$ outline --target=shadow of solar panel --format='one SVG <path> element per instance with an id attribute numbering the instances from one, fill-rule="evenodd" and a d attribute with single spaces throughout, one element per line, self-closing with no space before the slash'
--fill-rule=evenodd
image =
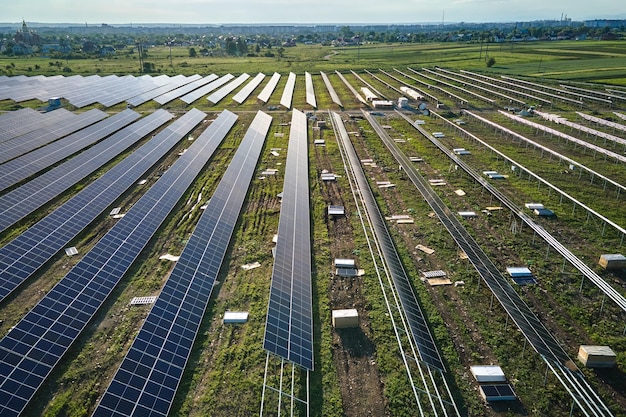
<path id="1" fill-rule="evenodd" d="M 235 155 L 207 206 L 154 306 L 94 414 L 100 416 L 111 416 L 120 411 L 115 405 L 115 399 L 132 402 L 147 415 L 167 415 L 185 366 L 229 243 L 271 121 L 271 116 L 259 111 L 242 141 Z M 138 390 L 138 395 L 127 387 L 121 390 L 120 385 L 133 386 Z M 148 368 L 148 372 L 139 372 L 137 362 Z M 129 369 L 133 378 L 128 379 L 124 369 Z"/>

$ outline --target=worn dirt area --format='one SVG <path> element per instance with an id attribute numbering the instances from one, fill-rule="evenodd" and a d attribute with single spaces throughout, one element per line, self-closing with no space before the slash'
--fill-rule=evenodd
<path id="1" fill-rule="evenodd" d="M 379 373 L 376 361 L 376 348 L 371 339 L 372 332 L 367 314 L 367 302 L 363 293 L 363 277 L 341 277 L 334 274 L 333 266 L 329 266 L 333 275 L 328 293 L 332 309 L 357 309 L 359 316 L 359 328 L 334 329 L 333 340 L 333 360 L 341 388 L 344 416 L 349 417 L 376 416 L 390 416 L 384 394 L 384 385 Z M 344 200 L 352 197 L 351 191 L 342 189 L 337 182 L 327 182 L 319 186 L 324 200 L 334 205 L 344 205 L 346 209 L 346 216 L 325 217 L 328 229 L 331 258 L 354 258 L 358 266 L 358 257 L 354 252 L 353 232 L 349 216 L 357 216 L 350 208 L 354 206 L 353 200 Z M 345 175 L 344 171 L 337 171 L 340 167 L 332 167 L 324 147 L 316 148 L 315 165 L 320 171 L 325 169 L 340 175 Z"/>

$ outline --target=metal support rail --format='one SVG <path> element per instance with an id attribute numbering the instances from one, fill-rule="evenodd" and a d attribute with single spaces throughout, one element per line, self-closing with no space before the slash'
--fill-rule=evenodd
<path id="1" fill-rule="evenodd" d="M 588 389 L 572 382 L 583 378 L 582 373 L 576 367 L 562 347 L 525 303 L 510 284 L 459 221 L 433 190 L 428 183 L 418 172 L 408 157 L 401 152 L 397 145 L 372 116 L 363 112 L 365 116 L 389 150 L 441 221 L 458 245 L 467 255 L 469 260 L 531 345 L 541 356 L 548 365 L 557 366 L 565 372 L 572 374 L 570 378 L 565 378 L 561 381 L 576 402 L 586 415 L 601 416 L 612 416 L 610 411 L 590 388 Z M 437 146 L 438 141 L 418 126 L 412 125 Z M 454 158 L 454 153 L 446 150 L 448 156 Z"/>
<path id="2" fill-rule="evenodd" d="M 617 198 L 619 198 L 621 191 L 626 191 L 626 186 L 623 185 L 587 167 L 579 162 L 565 156 L 549 148 L 529 139 L 518 133 L 480 116 L 477 115 L 465 109 L 463 113 L 471 116 L 501 131 L 536 147 L 557 157 L 562 160 L 572 164 L 582 170 L 584 170 L 591 174 L 592 178 L 592 182 L 595 177 L 598 177 L 603 180 L 606 185 L 607 182 L 616 187 L 617 191 Z M 519 165 L 508 157 L 478 138 L 479 143 L 501 156 L 510 162 Z"/>
<path id="3" fill-rule="evenodd" d="M 425 91 L 415 86 L 411 85 L 397 77 L 387 72 L 382 69 L 379 69 L 379 71 L 388 77 L 410 88 L 415 90 L 422 95 L 427 97 L 432 101 L 436 103 L 440 101 L 436 96 L 432 95 Z M 398 71 L 398 72 L 406 77 L 406 76 L 408 76 L 403 73 Z M 427 84 L 427 85 L 430 89 L 430 85 Z"/>
<path id="4" fill-rule="evenodd" d="M 492 105 L 495 105 L 495 100 L 488 98 L 459 86 L 450 83 L 419 72 L 409 67 L 408 70 L 413 72 L 427 79 L 437 83 L 440 83 L 448 87 L 454 88 L 459 90 L 473 97 L 486 102 Z M 426 70 L 425 67 L 421 69 Z"/>
<path id="5" fill-rule="evenodd" d="M 410 79 L 426 86 L 429 88 L 433 88 L 438 90 L 452 98 L 454 98 L 459 101 L 460 104 L 467 104 L 468 100 L 448 91 L 441 87 L 436 85 L 430 84 L 424 81 L 414 77 L 399 70 L 394 68 L 394 71 Z M 437 99 L 437 102 L 440 102 L 442 100 Z M 419 73 L 414 71 L 415 73 L 419 75 Z"/>
<path id="6" fill-rule="evenodd" d="M 402 306 L 401 298 L 406 297 L 398 293 L 403 287 L 398 288 L 394 280 L 394 264 L 388 265 L 386 254 L 389 254 L 390 243 L 386 242 L 389 235 L 366 178 L 339 114 L 331 112 L 331 120 L 344 164 L 344 169 L 348 178 L 368 245 L 394 330 L 401 354 L 421 416 L 428 415 L 438 416 L 440 411 L 445 417 L 450 414 L 460 417 L 460 413 L 454 401 L 442 369 L 433 366 L 427 362 L 419 360 L 419 342 L 412 338 L 408 316 Z M 423 406 L 419 397 L 419 393 L 425 393 L 433 414 L 424 414 Z M 413 374 L 414 370 L 409 359 L 416 364 L 422 381 L 422 387 L 416 386 Z M 396 325 L 396 313 L 402 326 Z M 381 272 L 386 276 L 387 284 L 385 284 Z M 445 388 L 446 399 L 440 392 Z M 377 266 L 376 258 L 380 259 L 380 267 Z M 409 347 L 403 346 L 408 342 Z"/>
<path id="7" fill-rule="evenodd" d="M 380 97 L 386 100 L 388 99 L 385 95 L 378 90 L 364 79 L 353 70 L 351 70 L 351 72 L 357 79 L 363 83 L 375 93 Z"/>
<path id="8" fill-rule="evenodd" d="M 337 70 L 335 72 L 348 88 L 359 101 L 369 107 L 369 103 L 360 95 L 343 75 L 342 73 Z"/>
<path id="9" fill-rule="evenodd" d="M 431 136 L 420 127 L 414 125 L 418 130 L 428 138 L 457 164 L 505 205 L 510 210 L 519 217 L 521 221 L 528 225 L 554 249 L 559 253 L 587 278 L 591 280 L 603 293 L 616 303 L 621 310 L 626 312 L 626 299 L 616 290 L 612 287 L 589 267 L 541 226 L 525 213 L 511 200 L 480 175 L 473 170 L 469 165 L 444 147 L 441 143 Z M 527 170 L 497 150 L 464 129 L 457 127 L 464 133 L 488 147 L 492 150 L 513 163 Z M 622 238 L 626 233 L 626 229 L 617 229 L 622 232 Z M 446 121 L 446 119 L 436 113 L 431 113 Z M 408 121 L 413 125 L 408 117 L 399 113 Z M 575 200 L 580 206 L 587 207 Z"/>
<path id="10" fill-rule="evenodd" d="M 601 147 L 566 134 L 558 130 L 550 128 L 538 123 L 533 122 L 518 116 L 499 110 L 500 114 L 501 114 L 520 123 L 527 125 L 545 132 L 562 138 L 604 155 L 615 159 L 615 160 L 623 163 L 626 162 L 626 157 L 617 153 L 605 149 Z"/>
<path id="11" fill-rule="evenodd" d="M 456 74 L 451 71 L 448 71 L 441 68 L 435 68 L 439 71 L 433 71 L 427 68 L 423 68 L 421 69 L 427 72 L 436 76 L 442 77 L 451 81 L 462 84 L 469 87 L 483 91 L 489 94 L 497 96 L 524 106 L 527 104 L 523 101 L 506 95 L 500 92 L 492 90 L 488 88 L 475 84 L 471 83 L 468 81 L 456 78 L 452 75 L 460 76 L 471 79 L 471 78 L 465 75 Z M 483 81 L 475 80 L 471 81 L 477 82 L 484 83 L 488 85 L 493 88 L 494 86 L 487 83 Z M 492 104 L 496 104 L 494 101 Z"/>
<path id="12" fill-rule="evenodd" d="M 512 83 L 498 79 L 464 70 L 459 71 L 464 74 L 469 74 L 476 77 L 489 80 L 494 82 L 512 86 L 517 88 L 521 88 L 520 87 Z M 509 92 L 541 102 L 547 105 L 552 105 L 552 102 L 546 99 L 529 94 L 523 91 L 512 90 L 508 90 Z M 499 88 L 504 89 L 502 86 L 498 86 Z"/>

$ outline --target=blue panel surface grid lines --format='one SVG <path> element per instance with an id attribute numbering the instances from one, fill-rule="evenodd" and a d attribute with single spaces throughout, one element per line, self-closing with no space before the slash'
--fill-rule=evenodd
<path id="1" fill-rule="evenodd" d="M 268 351 L 308 370 L 314 370 L 312 309 L 310 228 L 307 133 L 307 120 L 304 113 L 294 110 L 292 118 L 280 215 L 276 248 L 263 346 Z"/>
<path id="2" fill-rule="evenodd" d="M 207 143 L 211 136 L 207 135 L 207 141 L 196 140 L 188 149 L 135 204 L 126 214 L 46 295 L 15 327 L 0 340 L 0 397 L 4 400 L 0 405 L 0 414 L 4 417 L 16 417 L 22 412 L 53 368 L 67 351 L 125 274 L 208 160 Z M 186 125 L 179 128 L 190 131 L 207 116 L 202 112 L 195 109 L 189 112 L 190 118 L 183 116 L 176 121 Z M 219 129 L 218 117 L 207 129 Z M 222 113 L 227 119 L 230 113 L 226 110 Z M 32 325 L 44 321 L 46 326 Z"/>
<path id="3" fill-rule="evenodd" d="M 190 353 L 230 241 L 272 119 L 268 114 L 258 112 L 215 191 L 157 300 L 124 360 L 94 412 L 94 417 L 115 416 L 124 415 L 124 407 L 130 407 L 145 416 L 167 416 Z M 160 404 L 153 404 L 151 392 L 159 392 Z M 140 364 L 146 370 L 140 375 L 135 371 Z M 175 348 L 176 354 L 170 354 Z"/>

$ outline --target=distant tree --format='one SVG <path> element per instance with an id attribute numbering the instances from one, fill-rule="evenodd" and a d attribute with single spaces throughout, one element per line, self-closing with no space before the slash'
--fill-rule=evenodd
<path id="1" fill-rule="evenodd" d="M 277 50 L 278 56 L 282 58 L 284 55 L 284 49 L 283 47 L 279 47 Z"/>
<path id="2" fill-rule="evenodd" d="M 259 45 L 260 44 L 257 44 L 255 50 L 255 51 L 257 54 L 260 53 L 261 49 Z"/>
<path id="3" fill-rule="evenodd" d="M 197 53 L 195 48 L 191 47 L 190 49 L 189 47 L 189 56 L 192 57 L 192 58 L 197 56 Z"/>
<path id="4" fill-rule="evenodd" d="M 494 57 L 489 57 L 487 61 L 486 62 L 486 66 L 489 67 L 493 67 L 491 66 L 495 65 L 496 61 Z"/>

